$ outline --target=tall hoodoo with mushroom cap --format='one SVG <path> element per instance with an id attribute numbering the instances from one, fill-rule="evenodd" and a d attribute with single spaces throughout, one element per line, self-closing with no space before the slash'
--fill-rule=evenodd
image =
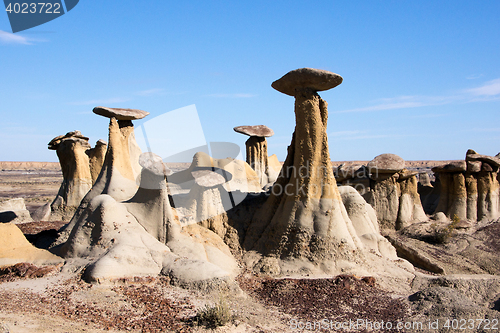
<path id="1" fill-rule="evenodd" d="M 236 132 L 250 136 L 250 137 L 246 142 L 246 161 L 255 171 L 258 175 L 261 186 L 264 186 L 269 183 L 271 178 L 270 176 L 269 163 L 267 149 L 267 142 L 266 137 L 270 137 L 274 135 L 274 131 L 265 125 L 256 125 L 254 126 L 240 126 L 233 128 Z"/>
<path id="2" fill-rule="evenodd" d="M 101 194 L 107 194 L 117 201 L 129 200 L 136 192 L 138 187 L 136 181 L 141 169 L 139 162 L 140 149 L 135 140 L 134 129 L 132 122 L 133 119 L 141 119 L 148 115 L 148 112 L 140 110 L 98 107 L 93 110 L 95 114 L 110 118 L 109 127 L 109 142 L 102 166 L 99 174 L 92 187 L 92 179 L 89 166 L 89 158 L 85 154 L 90 181 L 91 190 L 84 196 L 79 205 L 68 226 L 60 236 L 57 243 L 66 241 L 71 231 L 89 204 L 92 199 Z"/>
<path id="3" fill-rule="evenodd" d="M 342 82 L 342 77 L 331 72 L 307 68 L 292 71 L 273 83 L 272 87 L 281 92 L 295 97 L 296 127 L 281 174 L 274 185 L 270 196 L 262 208 L 255 213 L 243 246 L 248 250 L 254 249 L 266 257 L 253 264 L 254 268 L 263 271 L 283 272 L 283 264 L 276 264 L 275 259 L 290 259 L 316 263 L 329 262 L 324 267 L 330 265 L 328 270 L 337 271 L 341 267 L 334 267 L 338 258 L 354 260 L 356 250 L 363 247 L 347 214 L 337 187 L 331 166 L 326 132 L 327 120 L 327 104 L 316 92 L 333 88 Z"/>
<path id="4" fill-rule="evenodd" d="M 56 151 L 60 163 L 63 176 L 63 181 L 56 197 L 51 204 L 51 219 L 63 220 L 67 221 L 71 218 L 82 199 L 92 187 L 92 178 L 89 163 L 89 158 L 86 153 L 91 147 L 88 142 L 89 138 L 82 135 L 80 131 L 73 131 L 61 136 L 56 137 L 49 142 L 48 148 Z"/>
<path id="5" fill-rule="evenodd" d="M 211 231 L 196 224 L 181 226 L 177 213 L 170 203 L 166 178 L 171 172 L 162 161 L 161 157 L 149 152 L 137 155 L 131 120 L 143 118 L 147 113 L 141 110 L 96 108 L 95 113 L 110 117 L 109 136 L 109 145 L 101 172 L 92 190 L 85 196 L 67 228 L 59 237 L 53 249 L 71 262 L 75 258 L 84 258 L 85 261 L 76 260 L 75 266 L 85 262 L 84 277 L 89 281 L 97 281 L 135 276 L 155 276 L 159 274 L 167 275 L 174 281 L 185 284 L 226 280 L 237 274 L 238 266 L 228 247 L 221 238 Z M 142 166 L 139 188 L 134 170 L 134 164 Z M 204 179 L 199 181 L 202 186 L 212 185 L 213 179 Z"/>

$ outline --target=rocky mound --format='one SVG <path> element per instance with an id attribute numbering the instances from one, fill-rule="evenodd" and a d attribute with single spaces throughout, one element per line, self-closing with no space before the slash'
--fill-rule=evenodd
<path id="1" fill-rule="evenodd" d="M 0 266 L 11 266 L 20 263 L 29 263 L 40 266 L 41 265 L 56 265 L 64 262 L 63 259 L 49 252 L 49 251 L 36 248 L 30 243 L 27 240 L 20 229 L 15 224 L 9 223 L 0 224 Z"/>

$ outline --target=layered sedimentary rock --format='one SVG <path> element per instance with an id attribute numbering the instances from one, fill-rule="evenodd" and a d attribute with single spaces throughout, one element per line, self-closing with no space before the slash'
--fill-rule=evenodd
<path id="1" fill-rule="evenodd" d="M 469 149 L 466 154 L 465 161 L 457 161 L 431 169 L 439 179 L 441 186 L 439 202 L 435 212 L 441 212 L 451 219 L 455 218 L 455 216 L 461 220 L 467 220 L 471 222 L 496 219 L 500 216 L 500 201 L 499 192 L 498 169 L 500 165 L 500 158 L 477 154 L 474 150 Z"/>
<path id="2" fill-rule="evenodd" d="M 295 106 L 296 126 L 281 173 L 271 190 L 270 196 L 263 205 L 255 214 L 246 234 L 243 246 L 248 251 L 245 255 L 245 260 L 254 270 L 272 275 L 306 273 L 338 273 L 368 267 L 364 259 L 369 246 L 365 246 L 347 212 L 336 184 L 330 162 L 326 130 L 328 113 L 326 103 L 316 92 L 333 88 L 342 82 L 342 76 L 326 71 L 304 68 L 290 72 L 272 84 L 273 88 L 288 95 L 295 97 Z M 360 233 L 369 234 L 376 230 L 371 219 L 367 217 L 357 216 Z M 356 216 L 354 209 L 350 212 Z"/>
<path id="3" fill-rule="evenodd" d="M 418 191 L 418 185 L 417 172 L 401 172 L 398 180 L 400 187 L 400 191 L 398 215 L 396 222 L 396 229 L 401 229 L 415 222 L 419 222 L 427 220 L 427 217 L 423 208 Z"/>
<path id="4" fill-rule="evenodd" d="M 69 220 L 74 213 L 83 198 L 92 187 L 92 177 L 90 171 L 89 158 L 85 151 L 91 148 L 87 137 L 83 136 L 79 131 L 72 131 L 51 140 L 48 145 L 50 150 L 56 150 L 57 155 L 61 166 L 63 177 L 63 181 L 56 197 L 51 205 L 51 220 Z"/>
<path id="5" fill-rule="evenodd" d="M 261 186 L 264 186 L 270 182 L 270 174 L 268 157 L 267 152 L 267 142 L 266 137 L 274 136 L 274 132 L 268 127 L 264 125 L 257 125 L 253 126 L 240 126 L 233 128 L 236 132 L 250 136 L 250 137 L 246 142 L 246 162 L 254 169 L 258 176 Z"/>
<path id="6" fill-rule="evenodd" d="M 135 110 L 127 109 L 116 109 L 100 107 L 95 107 L 94 113 L 110 118 L 107 150 L 101 170 L 92 188 L 81 201 L 75 213 L 72 217 L 68 226 L 60 236 L 57 243 L 66 242 L 70 232 L 75 226 L 90 203 L 92 199 L 102 194 L 106 194 L 118 201 L 124 201 L 132 198 L 138 189 L 137 178 L 135 174 L 133 165 L 139 165 L 138 145 L 135 141 L 134 128 L 131 119 L 140 119 L 145 117 L 148 113 L 141 110 Z"/>
<path id="7" fill-rule="evenodd" d="M 233 191 L 248 192 L 261 192 L 261 188 L 258 176 L 247 162 L 231 158 L 219 159 L 215 159 L 203 152 L 197 152 L 194 156 L 191 164 L 188 169 L 175 173 L 168 177 L 168 182 L 180 185 L 182 188 L 189 189 L 195 184 L 195 179 L 192 173 L 196 168 L 213 167 L 219 168 L 225 170 L 232 176 L 231 180 L 223 184 L 224 188 L 229 192 Z"/>
<path id="8" fill-rule="evenodd" d="M 133 144 L 133 128 L 130 117 L 134 117 L 134 110 L 124 109 L 113 109 L 95 112 L 110 117 L 109 145 L 101 172 L 93 188 L 82 201 L 67 229 L 58 240 L 58 246 L 53 249 L 69 260 L 79 260 L 83 258 L 87 262 L 84 275 L 88 281 L 98 281 L 137 276 L 154 276 L 160 274 L 168 275 L 175 282 L 182 284 L 194 284 L 228 279 L 237 273 L 238 267 L 227 245 L 213 232 L 199 225 L 181 226 L 175 210 L 170 204 L 167 185 L 165 177 L 170 173 L 160 157 L 150 153 L 141 154 L 136 161 L 129 149 Z M 134 176 L 133 163 L 142 167 L 139 187 L 137 187 Z M 145 116 L 144 112 L 138 110 L 135 116 Z M 119 119 L 125 115 L 128 119 Z"/>
<path id="9" fill-rule="evenodd" d="M 93 196 L 97 193 L 108 194 L 117 200 L 126 200 L 130 198 L 135 194 L 137 187 L 136 181 L 141 169 L 139 162 L 140 148 L 135 140 L 134 127 L 131 120 L 138 119 L 142 119 L 150 113 L 141 110 L 108 108 L 102 107 L 96 107 L 93 111 L 97 114 L 110 118 L 109 129 L 109 143 L 104 160 L 102 168 L 93 188 Z"/>
<path id="10" fill-rule="evenodd" d="M 92 178 L 93 183 L 95 183 L 100 173 L 102 167 L 104 163 L 104 159 L 106 154 L 107 148 L 107 144 L 104 140 L 100 139 L 96 143 L 95 147 L 88 150 L 86 152 L 89 157 L 89 161 L 90 171 Z"/>
<path id="11" fill-rule="evenodd" d="M 421 203 L 418 188 L 417 172 L 410 172 L 405 169 L 405 161 L 400 157 L 394 154 L 381 154 L 376 157 L 365 166 L 358 164 L 349 164 L 338 166 L 336 173 L 336 181 L 344 185 L 350 185 L 359 191 L 371 206 L 375 209 L 380 226 L 384 229 L 396 230 L 418 221 L 423 221 L 427 219 Z"/>
<path id="12" fill-rule="evenodd" d="M 193 161 L 188 169 L 173 174 L 167 178 L 169 184 L 175 184 L 190 192 L 187 196 L 181 194 L 173 195 L 173 201 L 176 208 L 182 225 L 191 225 L 196 223 L 209 229 L 222 238 L 235 253 L 241 253 L 237 232 L 228 223 L 227 211 L 233 208 L 246 198 L 248 192 L 261 193 L 261 187 L 258 176 L 248 163 L 240 160 L 230 158 L 222 159 L 215 159 L 202 152 L 198 152 L 193 157 Z M 208 175 L 212 172 L 212 176 Z"/>

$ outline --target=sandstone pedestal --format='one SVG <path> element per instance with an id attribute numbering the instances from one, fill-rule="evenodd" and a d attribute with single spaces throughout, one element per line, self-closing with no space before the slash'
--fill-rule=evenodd
<path id="1" fill-rule="evenodd" d="M 500 215 L 500 185 L 498 179 L 498 169 L 500 166 L 500 158 L 478 154 L 470 148 L 467 152 L 465 161 L 457 161 L 441 166 L 432 169 L 439 179 L 441 184 L 441 190 L 439 202 L 435 212 L 442 212 L 450 219 L 457 217 L 461 220 L 467 220 L 472 222 L 497 219 Z"/>
<path id="2" fill-rule="evenodd" d="M 275 134 L 271 129 L 264 125 L 257 125 L 255 126 L 240 126 L 233 128 L 236 132 L 250 136 L 250 137 L 246 142 L 246 162 L 254 169 L 258 176 L 262 187 L 270 182 L 270 170 L 267 152 L 267 142 L 266 138 Z"/>
<path id="3" fill-rule="evenodd" d="M 227 245 L 213 232 L 198 225 L 181 226 L 174 208 L 170 204 L 166 179 L 170 172 L 159 156 L 149 153 L 142 154 L 135 159 L 133 128 L 130 117 L 144 117 L 147 113 L 141 110 L 97 108 L 96 113 L 110 117 L 109 136 L 109 143 L 102 170 L 92 190 L 85 196 L 67 228 L 60 237 L 54 250 L 59 252 L 67 260 L 85 265 L 84 278 L 88 281 L 102 281 L 128 278 L 138 276 L 154 276 L 161 274 L 169 276 L 172 282 L 184 285 L 216 283 L 220 281 L 226 281 L 238 274 L 238 266 Z M 140 183 L 136 184 L 134 164 L 142 166 Z"/>
<path id="4" fill-rule="evenodd" d="M 56 197 L 51 205 L 51 220 L 62 220 L 66 221 L 70 219 L 83 198 L 92 187 L 92 177 L 90 172 L 89 157 L 85 152 L 91 148 L 87 138 L 78 131 L 72 131 L 63 136 L 59 136 L 51 140 L 48 148 L 57 152 L 63 175 L 63 181 Z"/>
<path id="5" fill-rule="evenodd" d="M 248 251 L 245 256 L 246 261 L 255 271 L 272 275 L 318 273 L 337 274 L 368 269 L 365 256 L 369 247 L 362 242 L 344 206 L 334 178 L 331 166 L 326 129 L 328 116 L 327 103 L 318 95 L 318 91 L 330 89 L 340 84 L 343 80 L 339 75 L 326 71 L 304 68 L 290 72 L 272 84 L 273 88 L 295 98 L 296 127 L 281 174 L 272 188 L 270 196 L 264 204 L 256 213 L 247 231 L 243 246 Z M 359 231 L 368 234 L 376 232 L 371 219 L 359 217 Z M 379 238 L 375 237 L 373 241 L 378 244 Z"/>

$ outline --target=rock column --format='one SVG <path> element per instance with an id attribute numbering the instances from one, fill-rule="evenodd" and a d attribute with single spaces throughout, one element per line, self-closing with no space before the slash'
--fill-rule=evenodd
<path id="1" fill-rule="evenodd" d="M 275 134 L 271 129 L 264 125 L 258 125 L 254 126 L 240 126 L 233 128 L 236 132 L 251 136 L 246 142 L 246 161 L 258 175 L 261 186 L 265 186 L 270 180 L 270 172 L 266 138 Z"/>
<path id="2" fill-rule="evenodd" d="M 326 71 L 304 68 L 290 72 L 272 84 L 272 87 L 281 92 L 295 97 L 296 127 L 281 174 L 272 188 L 271 195 L 260 210 L 255 213 L 244 243 L 245 249 L 253 249 L 266 256 L 278 259 L 295 258 L 315 262 L 327 260 L 335 263 L 335 258 L 352 256 L 352 251 L 362 246 L 342 203 L 331 168 L 326 129 L 328 113 L 327 104 L 316 92 L 330 89 L 341 83 L 342 79 L 339 75 Z M 275 271 L 276 266 L 263 259 L 256 266 L 262 271 Z"/>
<path id="3" fill-rule="evenodd" d="M 63 136 L 59 136 L 50 141 L 48 148 L 57 152 L 63 175 L 63 181 L 56 197 L 51 205 L 51 219 L 69 220 L 74 213 L 83 198 L 92 187 L 92 177 L 90 172 L 89 161 L 86 151 L 91 148 L 88 142 L 89 138 L 85 137 L 78 131 L 72 131 Z"/>

